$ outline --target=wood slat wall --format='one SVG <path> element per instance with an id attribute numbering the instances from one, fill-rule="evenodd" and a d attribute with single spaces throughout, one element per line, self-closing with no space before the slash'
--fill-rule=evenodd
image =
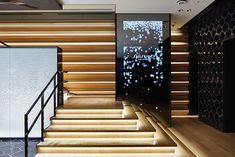
<path id="1" fill-rule="evenodd" d="M 173 112 L 172 113 L 174 117 L 176 113 L 177 113 L 177 116 L 186 115 L 188 112 L 188 106 L 189 102 L 188 97 L 189 90 L 188 89 L 188 83 L 189 85 L 188 78 L 189 73 L 188 64 L 188 59 L 189 55 L 188 48 L 188 38 L 187 34 L 183 31 L 175 31 L 177 32 L 172 32 L 171 40 L 172 44 L 171 49 L 172 73 L 171 77 L 172 83 L 172 89 L 171 93 L 172 103 L 172 110 L 178 112 Z"/>
<path id="2" fill-rule="evenodd" d="M 115 20 L 34 20 L 26 20 L 24 24 L 17 21 L 1 21 L 0 30 L 0 40 L 11 46 L 23 47 L 24 46 L 59 46 L 62 50 L 60 64 L 62 64 L 62 70 L 69 72 L 64 74 L 64 81 L 65 79 L 64 87 L 68 89 L 71 93 L 82 94 L 115 94 Z"/>
<path id="3" fill-rule="evenodd" d="M 9 21 L 0 21 L 0 40 L 11 46 L 58 46 L 62 48 L 62 59 L 60 62 L 64 71 L 69 71 L 65 73 L 64 78 L 67 81 L 64 85 L 67 89 L 74 93 L 81 94 L 109 94 L 115 95 L 115 21 L 111 20 L 25 20 L 23 24 L 22 21 Z M 171 57 L 172 67 L 172 110 L 188 110 L 188 54 L 187 35 L 183 34 L 178 35 L 172 35 L 172 48 L 171 46 L 172 53 Z M 1 44 L 0 47 L 4 47 Z"/>

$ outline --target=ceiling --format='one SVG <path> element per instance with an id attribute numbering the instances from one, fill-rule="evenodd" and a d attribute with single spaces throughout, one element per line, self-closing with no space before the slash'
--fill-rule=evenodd
<path id="1" fill-rule="evenodd" d="M 61 10 L 61 6 L 65 5 L 84 4 L 112 4 L 117 7 L 116 8 L 116 12 L 119 13 L 171 13 L 172 15 L 172 28 L 174 29 L 182 27 L 182 26 L 203 10 L 213 2 L 216 0 L 186 0 L 186 3 L 180 5 L 176 2 L 179 0 L 20 0 L 23 1 L 27 4 L 34 6 L 41 10 Z M 0 5 L 0 11 L 3 10 L 29 10 L 33 8 L 31 8 L 23 6 L 11 5 Z M 74 10 L 77 7 L 73 7 Z"/>

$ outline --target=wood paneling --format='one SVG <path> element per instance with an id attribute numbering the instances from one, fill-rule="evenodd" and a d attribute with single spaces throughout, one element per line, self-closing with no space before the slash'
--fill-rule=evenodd
<path id="1" fill-rule="evenodd" d="M 186 82 L 172 82 L 171 85 L 172 91 L 188 91 L 188 84 L 190 83 Z"/>
<path id="2" fill-rule="evenodd" d="M 115 64 L 115 54 L 63 54 L 62 57 L 62 61 L 65 62 L 114 62 Z"/>
<path id="3" fill-rule="evenodd" d="M 171 51 L 174 52 L 188 52 L 188 45 L 172 45 L 171 47 Z"/>
<path id="4" fill-rule="evenodd" d="M 100 73 L 96 74 L 98 73 L 85 74 L 77 73 L 79 74 L 75 73 L 76 74 L 72 73 L 73 74 L 69 73 L 65 73 L 64 76 L 64 80 L 67 81 L 71 82 L 72 81 L 113 81 L 114 83 L 115 79 L 115 74 L 113 73 Z"/>
<path id="5" fill-rule="evenodd" d="M 5 36 L 0 33 L 1 37 L 1 41 L 6 42 L 23 42 L 21 41 L 28 42 L 114 42 L 115 40 L 115 36 L 113 35 L 91 35 L 87 36 L 75 35 L 77 36 L 73 35 L 72 37 L 70 36 L 60 35 L 46 36 L 48 35 L 41 36 L 43 35 L 37 36 L 39 35 L 29 36 L 13 36 L 15 35 L 9 36 Z"/>
<path id="6" fill-rule="evenodd" d="M 64 53 L 69 52 L 114 52 L 115 50 L 115 45 L 85 45 L 73 46 L 75 45 L 66 46 L 62 45 L 64 46 L 60 46 L 60 49 L 61 47 Z"/>
<path id="7" fill-rule="evenodd" d="M 171 57 L 171 61 L 174 62 L 186 62 L 190 61 L 188 60 L 189 54 L 187 52 L 183 52 L 175 53 L 177 52 L 172 52 Z"/>
<path id="8" fill-rule="evenodd" d="M 78 73 L 65 73 L 64 76 L 65 80 L 70 82 L 65 83 L 65 87 L 77 94 L 115 94 L 115 83 L 102 83 L 102 81 L 110 81 L 115 82 L 115 20 L 8 20 L 6 21 L 0 21 L 0 40 L 3 41 L 12 46 L 37 46 L 41 43 L 45 43 L 40 46 L 59 46 L 62 50 L 62 58 L 61 62 L 63 71 L 74 72 L 80 72 Z M 187 35 L 180 33 L 183 35 L 173 35 L 170 39 L 174 42 L 171 48 L 172 52 L 171 58 L 172 64 L 171 66 L 172 72 L 171 80 L 173 81 L 172 85 L 172 109 L 178 110 L 187 109 L 188 103 L 188 83 L 173 83 L 176 81 L 188 81 L 188 54 Z M 95 73 L 93 72 L 114 72 L 112 73 Z M 94 83 L 84 83 L 89 81 Z M 79 83 L 73 83 L 75 82 L 81 82 Z"/>
<path id="9" fill-rule="evenodd" d="M 188 79 L 189 74 L 187 73 L 172 73 L 171 76 L 171 81 L 187 81 Z"/>
<path id="10" fill-rule="evenodd" d="M 172 100 L 187 100 L 188 98 L 188 91 L 176 91 L 178 92 L 172 91 L 171 96 Z"/>
<path id="11" fill-rule="evenodd" d="M 188 112 L 188 103 L 189 105 L 188 98 L 188 92 L 189 94 L 188 87 L 188 78 L 189 72 L 188 65 L 189 67 L 188 61 L 189 57 L 188 46 L 188 40 L 187 42 L 188 37 L 185 33 L 180 31 L 179 33 L 178 31 L 178 35 L 172 35 L 171 38 L 172 45 L 171 48 L 171 70 L 172 68 L 171 79 L 172 83 L 171 84 L 172 90 L 171 94 L 172 104 L 172 109 L 173 111 L 177 111 L 177 115 L 183 115 Z"/>
<path id="12" fill-rule="evenodd" d="M 180 63 L 175 64 L 177 63 L 173 63 L 172 62 L 171 67 L 172 72 L 188 72 L 189 68 L 188 70 L 188 63 L 184 63 L 178 64 Z"/>
<path id="13" fill-rule="evenodd" d="M 78 72 L 115 72 L 115 64 L 63 64 L 62 67 L 63 71 Z"/>
<path id="14" fill-rule="evenodd" d="M 19 24 L 15 25 L 11 23 L 5 23 L 0 25 L 0 31 L 53 31 L 92 31 L 96 30 L 97 31 L 115 31 L 115 27 L 114 23 L 96 23 L 92 24 L 82 23 L 52 23 L 54 24 L 46 23 L 36 23 L 38 24 L 33 23 Z"/>
<path id="15" fill-rule="evenodd" d="M 94 20 L 80 19 L 74 20 L 76 19 L 55 19 L 51 20 L 53 19 L 37 20 L 29 20 L 20 19 L 16 20 L 1 20 L 0 23 L 13 23 L 13 24 L 17 23 L 21 24 L 22 23 L 26 24 L 29 23 L 47 23 L 45 24 L 51 23 L 49 24 L 58 23 L 113 23 L 114 25 L 115 21 L 113 20 L 103 20 L 99 19 L 99 20 L 94 19 Z"/>
<path id="16" fill-rule="evenodd" d="M 174 42 L 187 42 L 188 38 L 188 35 L 184 34 L 180 35 L 172 35 L 171 37 L 171 41 Z"/>
<path id="17" fill-rule="evenodd" d="M 115 83 L 97 83 L 99 82 L 95 83 L 75 83 L 67 82 L 69 83 L 64 83 L 64 87 L 69 90 L 76 91 L 114 91 L 115 89 Z"/>

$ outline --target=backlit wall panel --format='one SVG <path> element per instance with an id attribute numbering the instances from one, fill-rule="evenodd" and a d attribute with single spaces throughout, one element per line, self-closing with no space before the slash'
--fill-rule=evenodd
<path id="1" fill-rule="evenodd" d="M 169 15 L 141 14 L 118 14 L 117 19 L 117 69 L 116 74 L 117 78 L 116 83 L 117 81 L 116 91 L 118 100 L 130 100 L 142 105 L 144 104 L 152 109 L 154 108 L 156 112 L 169 114 L 169 91 L 170 85 L 169 80 L 170 66 L 170 57 L 169 22 Z"/>
<path id="2" fill-rule="evenodd" d="M 46 85 L 57 70 L 57 47 L 53 48 L 0 48 L 0 69 L 1 67 L 0 85 L 0 137 L 23 137 L 24 133 L 24 115 L 29 108 Z M 53 105 L 51 101 L 50 101 L 46 110 L 45 115 L 45 127 L 49 126 L 49 119 L 53 112 Z M 41 107 L 40 100 L 29 116 L 29 123 L 30 125 L 40 110 Z M 40 118 L 35 127 L 32 131 L 30 135 L 32 137 L 40 137 Z M 49 87 L 45 94 L 45 101 L 52 90 L 52 86 Z"/>

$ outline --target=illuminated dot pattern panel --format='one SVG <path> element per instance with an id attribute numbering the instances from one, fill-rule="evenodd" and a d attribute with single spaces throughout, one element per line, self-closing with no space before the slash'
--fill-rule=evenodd
<path id="1" fill-rule="evenodd" d="M 123 72 L 124 82 L 123 87 L 127 96 L 130 88 L 131 90 L 132 86 L 146 86 L 147 90 L 151 90 L 151 86 L 161 86 L 163 81 L 163 72 L 162 68 L 163 54 L 163 48 L 162 44 L 163 38 L 163 21 L 123 21 L 123 29 L 125 32 L 125 39 L 123 42 Z"/>

